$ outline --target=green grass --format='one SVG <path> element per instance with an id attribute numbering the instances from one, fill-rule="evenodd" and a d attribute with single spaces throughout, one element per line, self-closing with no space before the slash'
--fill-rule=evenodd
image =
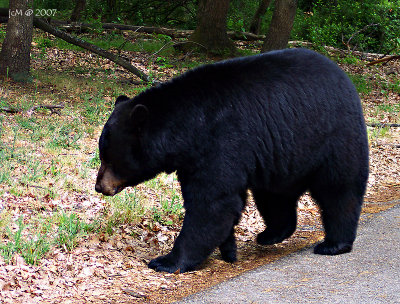
<path id="1" fill-rule="evenodd" d="M 176 194 L 172 194 L 174 195 L 170 198 L 160 197 L 160 203 L 161 207 L 152 207 L 152 217 L 154 221 L 168 226 L 173 225 L 178 220 L 183 219 L 184 212 L 183 211 L 183 207 L 181 201 L 180 195 Z"/>
<path id="2" fill-rule="evenodd" d="M 399 113 L 400 111 L 400 103 L 396 104 L 380 104 L 376 107 L 378 111 L 383 111 L 389 113 Z"/>
<path id="3" fill-rule="evenodd" d="M 349 78 L 351 79 L 357 90 L 359 94 L 367 94 L 371 93 L 373 89 L 371 81 L 367 78 L 367 76 L 355 74 L 348 74 Z"/>
<path id="4" fill-rule="evenodd" d="M 72 214 L 68 215 L 66 213 L 62 212 L 57 219 L 58 223 L 58 227 L 56 235 L 54 242 L 56 246 L 64 249 L 68 252 L 77 246 L 79 238 L 85 235 L 88 230 L 90 230 L 90 225 L 86 225 L 78 218 L 76 214 Z"/>
<path id="5" fill-rule="evenodd" d="M 28 264 L 36 265 L 46 254 L 53 247 L 58 247 L 67 251 L 74 249 L 78 244 L 79 240 L 87 234 L 87 232 L 92 230 L 92 225 L 84 223 L 76 214 L 72 213 L 68 215 L 64 212 L 53 214 L 53 217 L 49 220 L 44 220 L 39 217 L 32 221 L 32 226 L 24 224 L 24 220 L 22 216 L 15 223 L 17 228 L 13 231 L 7 227 L 4 236 L 8 241 L 0 243 L 0 253 L 6 262 L 10 263 L 15 254 L 21 255 Z M 7 226 L 11 223 L 10 219 L 6 217 Z M 0 225 L 2 219 L 0 216 Z M 27 233 L 24 232 L 29 229 Z"/>
<path id="6" fill-rule="evenodd" d="M 400 94 L 400 79 L 397 77 L 393 77 L 388 80 L 384 81 L 382 80 L 380 84 L 381 86 L 381 90 L 384 91 L 390 91 L 397 94 Z"/>
<path id="7" fill-rule="evenodd" d="M 15 254 L 21 255 L 28 264 L 37 264 L 44 256 L 50 249 L 50 243 L 47 234 L 39 234 L 31 238 L 27 238 L 23 236 L 23 231 L 26 227 L 23 222 L 23 218 L 21 216 L 17 222 L 18 229 L 14 232 L 9 229 L 7 229 L 6 237 L 10 240 L 8 242 L 0 244 L 0 253 L 5 261 L 9 263 Z"/>
<path id="8" fill-rule="evenodd" d="M 109 233 L 107 234 L 112 234 L 115 228 L 121 225 L 126 224 L 134 224 L 144 215 L 146 211 L 144 206 L 140 203 L 141 199 L 140 194 L 134 189 L 132 193 L 125 190 L 117 196 L 111 198 L 107 198 L 107 202 L 109 203 L 108 208 L 104 212 L 104 216 L 101 222 L 100 230 Z"/>
<path id="9" fill-rule="evenodd" d="M 384 127 L 380 128 L 376 128 L 368 129 L 368 137 L 370 142 L 375 141 L 379 138 L 381 138 L 386 136 L 389 134 L 390 128 L 388 127 Z"/>

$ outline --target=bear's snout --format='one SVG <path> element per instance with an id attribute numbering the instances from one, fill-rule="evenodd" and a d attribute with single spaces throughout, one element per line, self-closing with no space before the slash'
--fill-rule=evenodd
<path id="1" fill-rule="evenodd" d="M 125 185 L 125 182 L 116 177 L 110 168 L 103 164 L 102 163 L 98 173 L 95 187 L 95 191 L 104 195 L 111 196 L 113 196 L 121 191 L 125 188 L 124 183 Z"/>
<path id="2" fill-rule="evenodd" d="M 102 188 L 100 184 L 98 183 L 96 183 L 95 187 L 95 191 L 99 193 L 102 193 Z"/>

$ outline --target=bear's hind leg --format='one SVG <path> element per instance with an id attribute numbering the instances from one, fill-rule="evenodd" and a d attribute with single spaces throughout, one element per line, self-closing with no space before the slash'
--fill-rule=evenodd
<path id="1" fill-rule="evenodd" d="M 362 204 L 363 197 L 361 194 L 357 194 L 353 187 L 343 185 L 342 187 L 334 186 L 319 188 L 316 190 L 311 190 L 311 195 L 315 198 L 321 209 L 322 219 L 325 231 L 325 238 L 323 242 L 317 245 L 314 249 L 314 253 L 325 255 L 335 255 L 350 252 L 356 236 L 356 232 Z"/>
<path id="2" fill-rule="evenodd" d="M 291 196 L 273 193 L 257 189 L 253 189 L 252 191 L 258 209 L 264 220 L 267 228 L 257 236 L 257 242 L 262 245 L 270 245 L 282 242 L 285 239 L 291 236 L 296 229 L 297 223 L 297 204 L 298 196 L 296 195 Z"/>

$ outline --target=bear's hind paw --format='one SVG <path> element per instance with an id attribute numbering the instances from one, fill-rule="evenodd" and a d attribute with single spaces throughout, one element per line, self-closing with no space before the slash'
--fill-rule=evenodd
<path id="1" fill-rule="evenodd" d="M 258 234 L 257 239 L 257 243 L 261 245 L 271 245 L 279 243 L 288 238 L 292 235 L 294 231 L 293 229 L 289 229 L 282 232 L 278 232 L 267 228 L 262 232 Z"/>
<path id="2" fill-rule="evenodd" d="M 315 246 L 314 251 L 315 254 L 326 255 L 337 255 L 350 252 L 352 249 L 352 244 L 346 243 L 334 243 L 325 241 Z"/>

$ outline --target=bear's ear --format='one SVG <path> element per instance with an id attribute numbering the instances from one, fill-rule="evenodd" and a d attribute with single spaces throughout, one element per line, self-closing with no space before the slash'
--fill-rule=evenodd
<path id="1" fill-rule="evenodd" d="M 132 110 L 131 115 L 132 120 L 135 127 L 140 127 L 146 120 L 148 116 L 148 108 L 144 105 L 140 104 L 136 104 Z"/>
<path id="2" fill-rule="evenodd" d="M 116 106 L 119 102 L 129 100 L 130 98 L 124 95 L 120 95 L 119 98 L 118 96 L 115 102 L 115 104 Z"/>

